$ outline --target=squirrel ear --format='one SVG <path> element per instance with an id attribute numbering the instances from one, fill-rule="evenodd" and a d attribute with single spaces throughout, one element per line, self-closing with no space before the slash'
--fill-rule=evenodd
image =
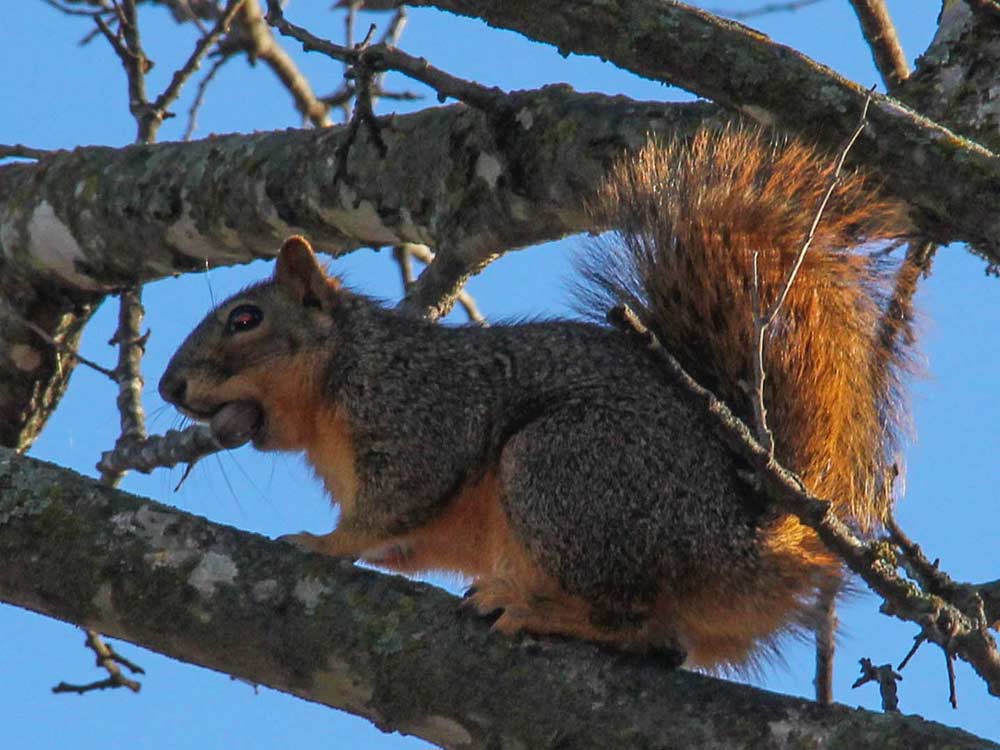
<path id="1" fill-rule="evenodd" d="M 274 274 L 275 281 L 287 290 L 305 306 L 321 306 L 328 309 L 334 306 L 341 283 L 335 278 L 328 276 L 316 259 L 313 249 L 307 240 L 299 235 L 294 235 L 284 242 L 279 253 Z"/>

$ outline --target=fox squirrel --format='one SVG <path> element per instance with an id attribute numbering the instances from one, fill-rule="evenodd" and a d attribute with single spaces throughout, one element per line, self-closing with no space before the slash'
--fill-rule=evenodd
<path id="1" fill-rule="evenodd" d="M 283 243 L 272 278 L 249 288 L 215 308 L 179 348 L 158 385 L 163 398 L 194 419 L 208 421 L 218 441 L 231 448 L 250 440 L 261 450 L 304 451 L 342 512 L 337 527 L 327 535 L 295 534 L 294 541 L 316 552 L 365 561 L 400 572 L 447 570 L 473 580 L 469 603 L 504 633 L 562 634 L 630 649 L 652 648 L 685 655 L 687 666 L 738 669 L 769 653 L 780 634 L 811 625 L 818 588 L 836 583 L 841 565 L 808 528 L 771 507 L 748 479 L 745 466 L 716 438 L 707 417 L 629 337 L 605 326 L 564 320 L 481 327 L 442 326 L 403 316 L 345 288 L 322 269 L 306 239 L 295 235 Z M 592 310 L 601 315 L 613 304 L 629 303 L 689 372 L 748 421 L 752 418 L 753 256 L 758 253 L 758 293 L 765 310 L 783 286 L 832 176 L 833 161 L 800 142 L 776 140 L 753 129 L 700 130 L 690 141 L 653 144 L 613 167 L 591 210 L 597 222 L 616 228 L 617 239 L 597 251 L 583 270 Z M 844 248 L 904 235 L 909 229 L 903 210 L 856 173 L 839 178 L 805 260 L 771 331 L 766 352 L 766 400 L 777 460 L 798 473 L 812 492 L 833 502 L 837 512 L 863 530 L 876 526 L 888 508 L 901 415 L 898 399 L 911 341 L 908 316 L 889 316 L 889 292 L 907 271 Z"/>

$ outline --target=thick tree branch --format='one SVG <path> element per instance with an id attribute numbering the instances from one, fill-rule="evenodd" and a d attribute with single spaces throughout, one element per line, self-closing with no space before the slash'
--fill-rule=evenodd
<path id="1" fill-rule="evenodd" d="M 47 310 L 64 298 L 92 305 L 104 293 L 176 273 L 270 257 L 288 234 L 306 232 L 321 249 L 336 253 L 367 245 L 426 244 L 438 254 L 433 271 L 415 284 L 411 296 L 421 309 L 446 309 L 462 281 L 504 251 L 590 229 L 580 198 L 595 189 L 612 159 L 625 147 L 643 143 L 647 132 L 689 131 L 719 111 L 708 105 L 669 105 L 638 103 L 619 98 L 577 95 L 563 86 L 507 97 L 491 116 L 456 105 L 380 121 L 389 152 L 384 159 L 363 132 L 346 152 L 346 174 L 338 177 L 334 167 L 346 142 L 346 128 L 268 133 L 115 149 L 92 147 L 57 153 L 37 163 L 0 166 L 0 252 L 4 298 L 19 317 L 33 320 L 35 299 Z M 47 418 L 56 382 L 71 368 L 45 366 L 26 377 L 23 364 L 4 368 L 0 383 L 0 445 L 27 447 Z M 22 344 L 39 345 L 32 333 L 1 326 L 0 361 L 14 361 Z M 52 287 L 41 298 L 29 292 L 42 286 Z M 36 321 L 53 336 L 52 321 Z"/>
<path id="2" fill-rule="evenodd" d="M 1000 150 L 1000 109 L 997 105 L 995 72 L 1000 66 L 1000 14 L 983 12 L 984 2 L 975 0 L 971 6 L 962 0 L 943 4 L 937 32 L 930 46 L 917 60 L 916 71 L 897 89 L 900 98 L 942 123 L 996 150 Z"/>
<path id="3" fill-rule="evenodd" d="M 82 330 L 101 299 L 99 295 L 63 288 L 37 278 L 0 253 L 0 445 L 25 450 L 32 444 L 62 396 L 78 360 L 69 352 L 76 351 Z M 59 342 L 60 346 L 52 346 L 51 340 Z"/>
<path id="4" fill-rule="evenodd" d="M 868 95 L 866 88 L 743 25 L 676 2 L 661 0 L 621 0 L 612 4 L 598 0 L 540 0 L 530 3 L 513 3 L 502 0 L 413 0 L 409 5 L 430 6 L 482 19 L 494 26 L 515 30 L 533 39 L 555 45 L 563 53 L 595 55 L 642 76 L 675 84 L 769 124 L 807 134 L 834 149 L 851 133 Z M 964 240 L 994 264 L 1000 261 L 1000 216 L 995 203 L 982 197 L 1000 194 L 1000 160 L 992 152 L 915 113 L 891 99 L 877 94 L 870 105 L 868 129 L 852 154 L 852 162 L 876 165 L 888 188 L 910 203 L 927 237 L 939 243 Z"/>
<path id="5" fill-rule="evenodd" d="M 337 253 L 360 247 L 414 242 L 426 244 L 440 254 L 445 246 L 471 265 L 481 264 L 497 253 L 589 229 L 581 198 L 596 188 L 608 163 L 626 147 L 643 142 L 647 132 L 685 132 L 720 112 L 709 105 L 664 105 L 574 93 L 566 87 L 554 87 L 507 97 L 491 116 L 458 105 L 380 120 L 389 154 L 383 160 L 364 134 L 349 146 L 346 175 L 339 180 L 334 173 L 338 150 L 345 146 L 346 128 L 221 136 L 199 141 L 112 149 L 91 146 L 57 154 L 39 163 L 0 166 L 0 247 L 11 262 L 67 287 L 100 293 L 178 273 L 272 256 L 289 233 L 305 232 L 325 251 Z"/>
<path id="6" fill-rule="evenodd" d="M 102 486 L 70 471 L 0 450 L 0 599 L 146 646 L 162 653 L 367 717 L 382 729 L 416 734 L 445 748 L 572 747 L 577 750 L 637 747 L 792 748 L 805 744 L 859 748 L 997 748 L 991 742 L 914 717 L 884 716 L 837 706 L 828 707 L 661 666 L 653 659 L 613 654 L 581 643 L 509 640 L 490 633 L 483 621 L 456 614 L 456 599 L 431 587 L 317 557 Z"/>

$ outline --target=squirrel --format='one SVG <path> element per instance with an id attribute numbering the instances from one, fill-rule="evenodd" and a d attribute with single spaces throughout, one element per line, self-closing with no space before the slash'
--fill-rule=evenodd
<path id="1" fill-rule="evenodd" d="M 306 239 L 293 235 L 280 249 L 273 277 L 230 298 L 211 311 L 175 353 L 159 383 L 161 396 L 191 418 L 208 422 L 217 440 L 228 448 L 250 441 L 260 450 L 303 451 L 340 510 L 339 524 L 328 535 L 298 534 L 289 538 L 308 550 L 408 573 L 432 570 L 458 572 L 473 582 L 466 601 L 500 632 L 568 635 L 627 650 L 658 650 L 696 668 L 739 671 L 776 650 L 780 636 L 815 625 L 817 592 L 841 581 L 841 564 L 808 527 L 768 503 L 739 459 L 717 437 L 706 414 L 640 345 L 623 332 L 593 322 L 558 320 L 483 327 L 439 325 L 393 311 L 345 287 L 321 267 Z M 742 126 L 700 131 L 689 139 L 650 144 L 613 165 L 590 210 L 596 224 L 614 228 L 614 239 L 600 243 L 582 267 L 584 303 L 598 317 L 617 304 L 629 304 L 684 368 L 750 423 L 755 310 L 768 308 L 785 284 L 825 192 L 834 186 L 807 253 L 767 338 L 764 394 L 776 458 L 858 530 L 875 529 L 890 507 L 898 440 L 905 421 L 900 399 L 913 341 L 909 313 L 891 305 L 892 289 L 914 271 L 855 248 L 908 235 L 906 212 L 861 173 L 834 174 L 834 159 L 807 145 Z"/>

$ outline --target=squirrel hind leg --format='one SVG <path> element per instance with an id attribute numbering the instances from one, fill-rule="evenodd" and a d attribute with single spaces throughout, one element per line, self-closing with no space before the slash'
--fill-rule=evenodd
<path id="1" fill-rule="evenodd" d="M 492 621 L 492 630 L 511 636 L 523 633 L 542 636 L 563 636 L 592 642 L 620 649 L 645 653 L 655 651 L 669 655 L 668 663 L 677 667 L 685 661 L 686 653 L 676 638 L 653 619 L 651 611 L 626 618 L 608 616 L 580 597 L 565 593 L 541 571 L 525 577 L 484 576 L 478 579 L 461 605 L 476 611 L 479 615 Z"/>
<path id="2" fill-rule="evenodd" d="M 460 606 L 490 621 L 493 630 L 510 636 L 522 633 L 544 636 L 551 635 L 571 637 L 634 651 L 661 647 L 675 655 L 683 651 L 661 623 L 654 621 L 652 609 L 646 608 L 623 617 L 620 609 L 610 611 L 564 590 L 555 578 L 547 572 L 512 528 L 505 514 L 500 512 L 493 515 L 485 547 L 488 551 L 486 562 L 476 575 Z M 502 486 L 493 486 L 502 493 Z M 493 501 L 500 505 L 498 496 Z"/>

